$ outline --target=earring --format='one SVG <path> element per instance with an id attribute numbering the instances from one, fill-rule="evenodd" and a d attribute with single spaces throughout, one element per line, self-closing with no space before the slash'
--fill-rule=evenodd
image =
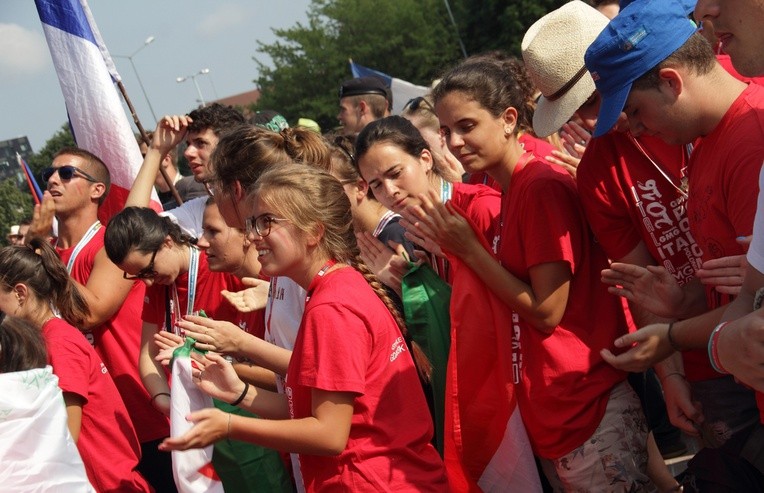
<path id="1" fill-rule="evenodd" d="M 504 130 L 504 134 L 505 136 L 509 136 L 510 135 L 512 131 L 510 127 L 505 127 Z"/>

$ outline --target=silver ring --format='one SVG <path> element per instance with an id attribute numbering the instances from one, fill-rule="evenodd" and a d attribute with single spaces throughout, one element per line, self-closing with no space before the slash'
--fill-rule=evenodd
<path id="1" fill-rule="evenodd" d="M 585 146 L 586 144 L 586 140 L 582 139 L 579 143 L 581 144 L 579 145 Z"/>

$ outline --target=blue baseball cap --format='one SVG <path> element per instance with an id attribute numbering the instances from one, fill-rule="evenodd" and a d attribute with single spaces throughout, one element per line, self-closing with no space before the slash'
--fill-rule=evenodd
<path id="1" fill-rule="evenodd" d="M 589 47 L 585 54 L 585 63 L 590 72 L 602 99 L 594 136 L 598 137 L 605 134 L 615 125 L 629 95 L 633 82 L 656 66 L 679 48 L 697 31 L 697 26 L 687 17 L 695 8 L 696 0 L 633 0 L 614 18 Z"/>

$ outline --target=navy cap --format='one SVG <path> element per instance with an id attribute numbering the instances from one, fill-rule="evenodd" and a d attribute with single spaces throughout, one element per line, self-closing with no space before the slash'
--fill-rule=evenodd
<path id="1" fill-rule="evenodd" d="M 678 49 L 697 31 L 697 26 L 687 17 L 695 8 L 695 0 L 633 0 L 608 25 L 588 48 L 585 55 L 585 63 L 590 72 L 602 99 L 594 136 L 598 137 L 605 134 L 615 125 L 629 95 L 633 82 L 655 67 Z"/>
<path id="2" fill-rule="evenodd" d="M 377 94 L 385 97 L 388 102 L 388 105 L 391 109 L 393 100 L 391 90 L 382 79 L 372 76 L 367 76 L 348 80 L 342 83 L 339 93 L 340 100 L 345 97 L 352 96 L 370 94 Z"/>

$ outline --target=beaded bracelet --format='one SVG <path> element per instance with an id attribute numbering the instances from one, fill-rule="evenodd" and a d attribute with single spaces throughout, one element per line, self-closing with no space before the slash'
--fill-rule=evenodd
<path id="1" fill-rule="evenodd" d="M 715 327 L 709 339 L 708 346 L 708 354 L 710 363 L 714 370 L 722 374 L 729 374 L 729 372 L 723 368 L 718 355 L 718 340 L 723 328 L 727 326 L 728 322 L 723 322 Z"/>
<path id="2" fill-rule="evenodd" d="M 241 394 L 235 401 L 230 403 L 230 405 L 235 406 L 236 406 L 242 402 L 248 392 L 250 386 L 248 382 L 245 382 L 245 386 Z"/>

